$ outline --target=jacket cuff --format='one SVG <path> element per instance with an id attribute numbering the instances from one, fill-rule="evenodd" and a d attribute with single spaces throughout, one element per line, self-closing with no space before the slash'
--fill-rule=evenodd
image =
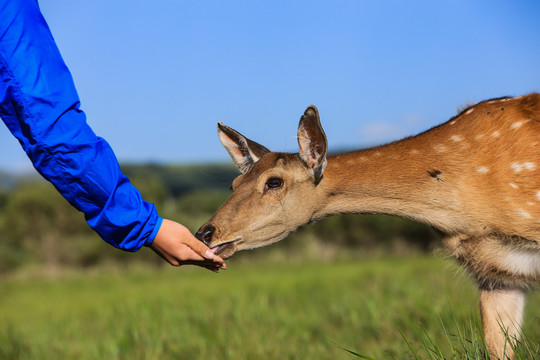
<path id="1" fill-rule="evenodd" d="M 156 224 L 153 231 L 152 232 L 145 243 L 144 246 L 151 246 L 161 226 L 163 221 L 163 217 L 158 217 Z"/>

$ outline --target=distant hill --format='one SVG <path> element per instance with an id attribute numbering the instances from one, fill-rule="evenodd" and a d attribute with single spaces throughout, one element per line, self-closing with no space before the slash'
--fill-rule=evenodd
<path id="1" fill-rule="evenodd" d="M 1 171 L 0 172 L 0 190 L 9 191 L 22 184 L 43 181 L 41 177 L 37 173 L 33 174 L 13 174 Z"/>
<path id="2" fill-rule="evenodd" d="M 228 190 L 234 178 L 240 174 L 236 167 L 232 164 L 207 164 L 185 165 L 137 164 L 122 164 L 121 168 L 124 174 L 130 179 L 137 178 L 143 178 L 156 179 L 160 181 L 168 191 L 170 195 L 176 197 L 181 196 L 196 190 Z"/>

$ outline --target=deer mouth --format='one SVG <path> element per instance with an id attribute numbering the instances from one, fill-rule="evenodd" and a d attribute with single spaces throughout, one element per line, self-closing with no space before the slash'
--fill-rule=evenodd
<path id="1" fill-rule="evenodd" d="M 231 257 L 236 251 L 236 245 L 235 243 L 240 239 L 236 239 L 231 241 L 223 243 L 210 247 L 210 250 L 215 254 L 225 259 Z"/>

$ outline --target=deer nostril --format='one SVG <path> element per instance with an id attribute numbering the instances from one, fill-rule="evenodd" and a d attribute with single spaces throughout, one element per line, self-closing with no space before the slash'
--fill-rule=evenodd
<path id="1" fill-rule="evenodd" d="M 200 228 L 195 235 L 195 237 L 207 245 L 209 245 L 212 239 L 212 236 L 215 230 L 215 229 L 214 225 L 209 224 Z"/>

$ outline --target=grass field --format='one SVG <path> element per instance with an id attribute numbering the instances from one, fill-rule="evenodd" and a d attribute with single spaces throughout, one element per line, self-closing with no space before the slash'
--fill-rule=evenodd
<path id="1" fill-rule="evenodd" d="M 228 262 L 229 269 L 218 275 L 194 268 L 133 269 L 129 271 L 101 271 L 91 274 L 66 274 L 54 279 L 41 279 L 34 277 L 15 277 L 0 279 L 0 359 L 359 359 L 342 348 L 376 359 L 428 358 L 439 351 L 441 358 L 464 358 L 462 344 L 478 349 L 479 316 L 477 307 L 478 295 L 472 282 L 457 270 L 450 260 L 427 256 L 406 258 L 362 259 L 337 263 L 251 264 Z M 539 293 L 529 296 L 524 331 L 531 340 L 528 347 L 539 354 L 540 320 Z"/>

